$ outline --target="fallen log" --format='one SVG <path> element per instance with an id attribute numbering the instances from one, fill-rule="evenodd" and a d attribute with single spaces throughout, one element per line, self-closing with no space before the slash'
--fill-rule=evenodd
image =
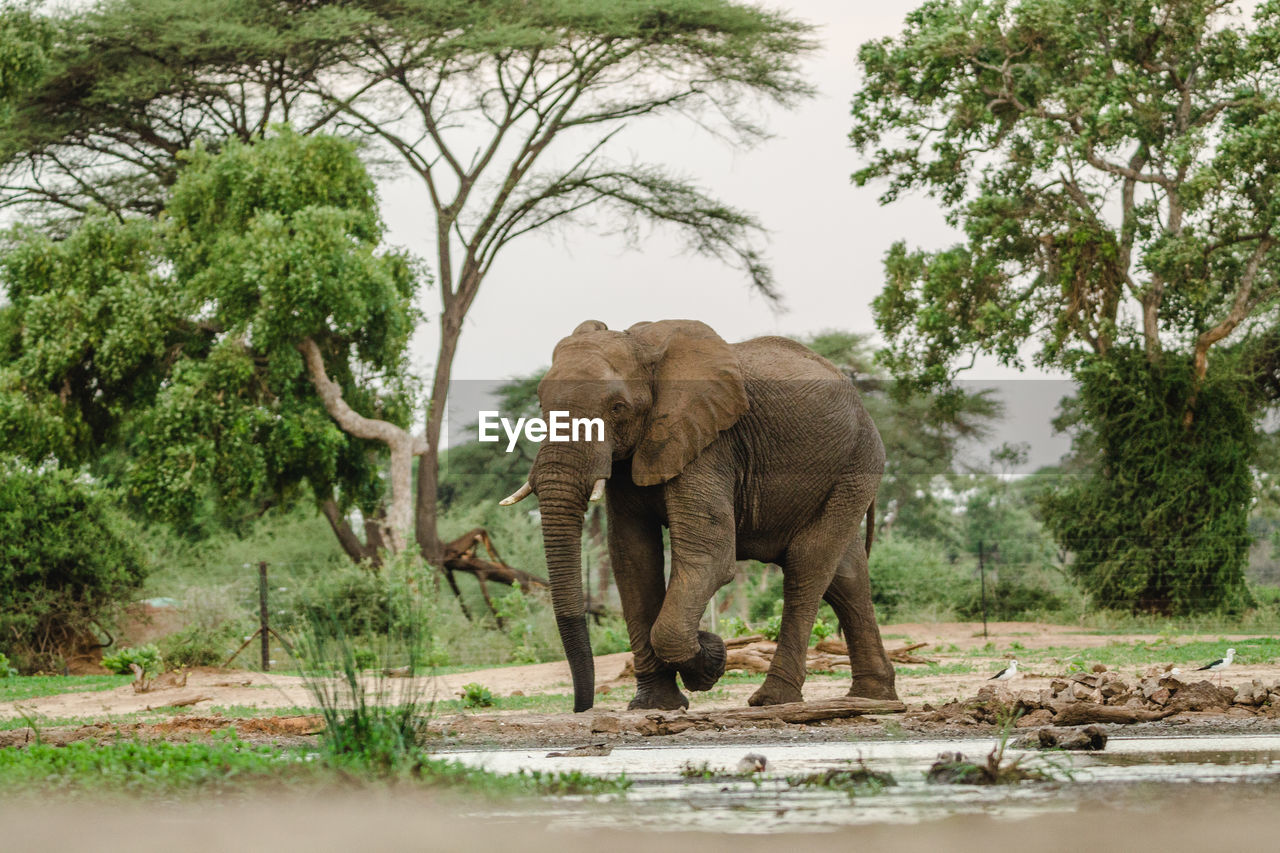
<path id="1" fill-rule="evenodd" d="M 702 712 L 660 712 L 647 714 L 636 726 L 636 731 L 645 736 L 676 734 L 694 728 L 722 730 L 730 728 L 774 724 L 803 724 L 872 714 L 903 713 L 907 707 L 899 701 L 870 699 L 855 697 L 842 697 L 823 701 L 790 703 L 761 707 L 736 708 Z"/>
<path id="2" fill-rule="evenodd" d="M 918 657 L 910 653 L 929 644 L 922 642 L 892 649 L 886 649 L 886 654 L 892 662 L 908 664 L 932 664 L 936 661 Z M 834 637 L 829 637 L 822 640 L 813 648 L 817 651 L 828 654 L 848 657 L 847 643 Z"/>
<path id="3" fill-rule="evenodd" d="M 1054 714 L 1053 723 L 1057 726 L 1072 726 L 1099 723 L 1130 724 L 1160 720 L 1177 713 L 1180 709 L 1171 707 L 1158 711 L 1154 711 L 1116 706 L 1109 706 L 1086 701 L 1057 703 L 1053 706 Z"/>

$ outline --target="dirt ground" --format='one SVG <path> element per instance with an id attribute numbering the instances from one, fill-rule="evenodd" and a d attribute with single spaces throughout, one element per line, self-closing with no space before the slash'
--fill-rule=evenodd
<path id="1" fill-rule="evenodd" d="M 129 684 L 107 691 L 60 694 L 0 704 L 0 719 L 28 715 L 41 720 L 83 720 L 83 726 L 41 732 L 46 737 L 75 739 L 118 729 L 140 731 L 159 737 L 183 737 L 235 723 L 244 737 L 302 737 L 319 729 L 318 719 L 292 716 L 259 718 L 271 709 L 311 708 L 315 704 L 299 676 L 200 667 L 188 673 L 186 685 L 137 694 Z M 623 712 L 631 694 L 631 679 L 619 677 L 630 656 L 625 653 L 596 658 L 597 705 L 589 714 L 494 711 L 441 714 L 433 725 L 456 746 L 482 745 L 565 744 L 592 737 L 598 719 Z M 1015 641 L 1028 649 L 1064 646 L 1085 650 L 1116 642 L 1155 641 L 1156 635 L 1086 634 L 1067 626 L 1009 622 L 990 624 L 988 639 L 973 622 L 884 625 L 887 647 L 922 642 L 931 644 L 916 654 L 929 655 L 931 649 L 956 647 L 961 653 L 982 649 L 989 641 L 996 650 L 1008 649 Z M 524 666 L 496 668 L 424 678 L 414 686 L 426 700 L 457 699 L 464 684 L 479 683 L 498 696 L 569 693 L 571 682 L 567 665 L 562 661 Z M 970 673 L 899 676 L 898 693 L 911 711 L 974 695 L 1003 657 L 965 657 L 976 669 Z M 903 718 L 864 717 L 803 727 L 818 736 L 848 736 L 850 727 L 858 727 L 870 737 L 887 729 L 901 731 Z M 743 706 L 755 683 L 724 683 L 710 694 L 692 694 L 691 713 Z M 1223 686 L 1246 685 L 1256 678 L 1270 684 L 1280 679 L 1280 663 L 1257 666 L 1234 666 L 1222 675 Z M 805 685 L 805 698 L 810 701 L 841 697 L 847 689 L 847 675 L 811 675 Z M 106 719 L 149 711 L 176 714 L 161 724 L 110 725 Z M 1064 673 L 1025 671 L 1008 685 L 1016 689 L 1036 689 Z M 24 732 L 0 732 L 0 745 L 21 741 Z M 1162 722 L 1157 728 L 1210 722 L 1196 718 Z M 687 733 L 687 736 L 732 739 L 735 733 Z M 391 691 L 412 688 L 404 679 L 387 679 Z M 1275 720 L 1248 720 L 1270 730 L 1277 728 Z M 1222 720 L 1227 727 L 1237 729 L 1246 721 Z M 237 708 L 256 708 L 254 713 L 234 713 Z M 1228 635 L 1227 643 L 1246 635 Z M 779 733 L 759 733 L 776 739 Z"/>

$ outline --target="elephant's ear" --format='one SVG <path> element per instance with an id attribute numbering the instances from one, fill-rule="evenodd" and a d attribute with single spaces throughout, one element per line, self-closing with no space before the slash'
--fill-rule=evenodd
<path id="1" fill-rule="evenodd" d="M 654 485 L 672 479 L 710 443 L 719 432 L 732 426 L 749 408 L 742 372 L 730 346 L 703 322 L 686 320 L 671 320 L 633 325 L 628 331 L 640 344 L 641 351 L 654 366 L 653 401 L 648 422 L 632 459 L 632 477 L 638 486 Z"/>

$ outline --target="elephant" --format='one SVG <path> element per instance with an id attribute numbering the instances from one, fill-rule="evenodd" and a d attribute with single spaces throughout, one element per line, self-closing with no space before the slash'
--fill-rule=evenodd
<path id="1" fill-rule="evenodd" d="M 594 665 L 585 615 L 581 576 L 581 532 L 589 502 L 606 498 L 608 547 L 633 654 L 637 686 L 631 709 L 674 709 L 689 706 L 675 679 L 690 691 L 708 691 L 725 672 L 726 648 L 721 638 L 698 627 L 713 593 L 734 577 L 737 559 L 779 564 L 784 576 L 784 599 L 777 651 L 764 681 L 748 701 L 757 706 L 802 701 L 808 642 L 821 598 L 832 606 L 848 645 L 852 674 L 849 696 L 897 700 L 894 671 L 885 652 L 871 601 L 868 561 L 874 532 L 874 498 L 886 463 L 883 442 L 851 381 L 828 361 L 795 341 L 769 335 L 730 345 L 704 323 L 687 319 L 642 322 L 618 332 L 590 319 L 556 344 L 551 366 L 537 388 L 544 419 L 553 411 L 603 421 L 604 433 L 540 444 L 527 483 L 501 503 L 508 505 L 537 494 L 554 612 L 572 675 L 576 713 L 593 707 Z M 670 533 L 670 582 L 666 579 L 662 528 Z M 866 540 L 858 535 L 865 516 Z"/>

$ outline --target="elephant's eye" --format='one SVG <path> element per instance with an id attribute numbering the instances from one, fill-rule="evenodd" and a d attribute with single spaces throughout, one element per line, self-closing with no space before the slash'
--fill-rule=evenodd
<path id="1" fill-rule="evenodd" d="M 628 406 L 626 402 L 621 400 L 617 400 L 612 404 L 611 409 L 612 414 L 616 417 L 622 415 L 627 410 Z"/>

